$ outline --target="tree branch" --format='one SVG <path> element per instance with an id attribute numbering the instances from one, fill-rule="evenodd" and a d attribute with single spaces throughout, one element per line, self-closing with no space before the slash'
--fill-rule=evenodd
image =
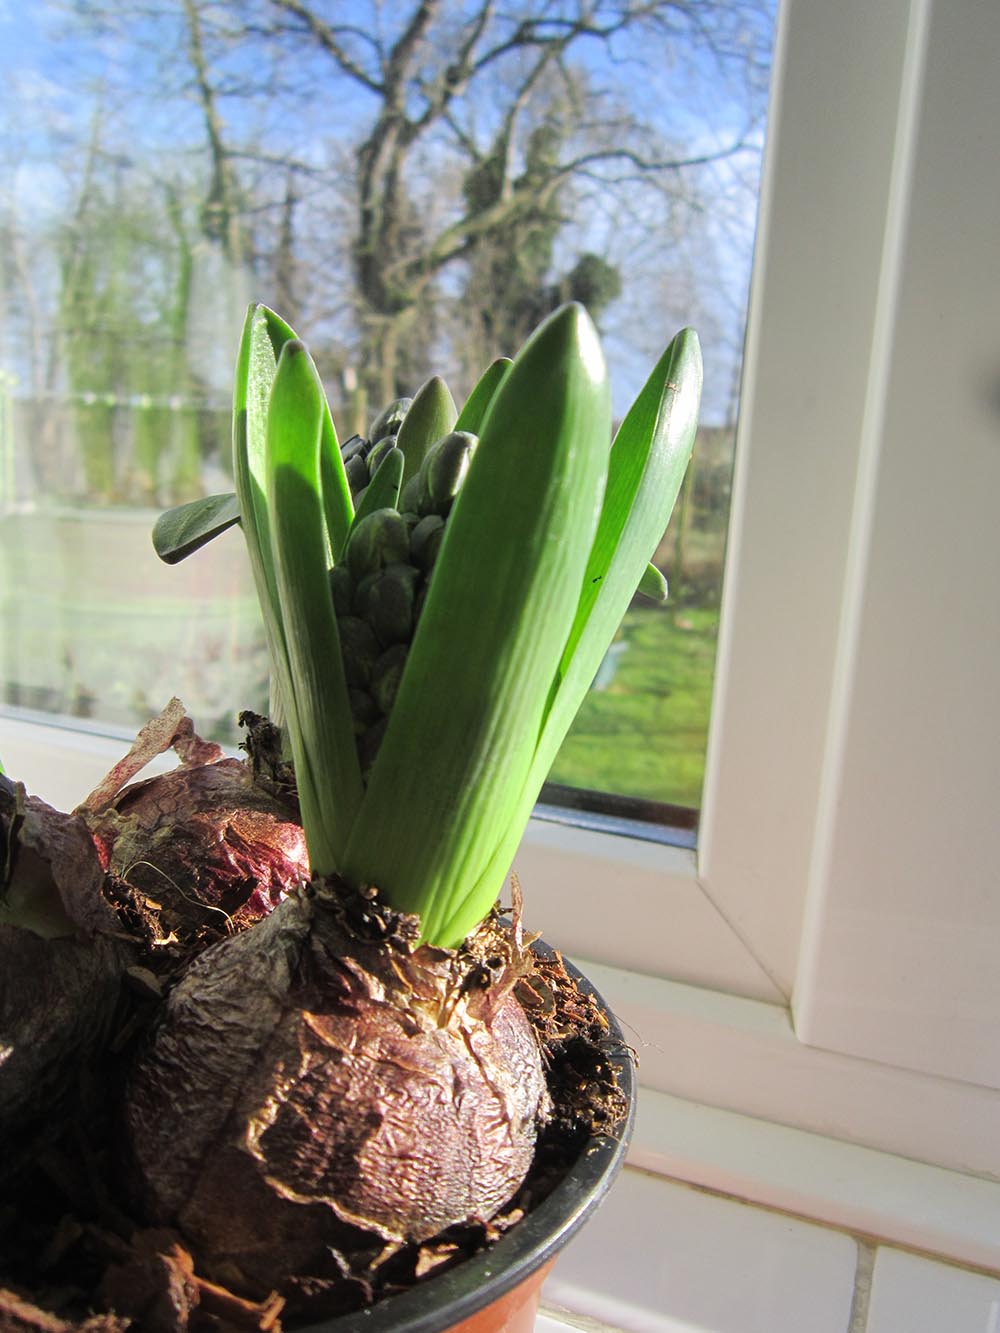
<path id="1" fill-rule="evenodd" d="M 400 37 L 390 51 L 384 74 L 384 84 L 387 102 L 402 104 L 399 94 L 407 77 L 409 64 L 438 8 L 439 0 L 421 0 Z"/>
<path id="2" fill-rule="evenodd" d="M 485 0 L 477 14 L 469 21 L 467 33 L 457 52 L 456 57 L 443 72 L 433 93 L 423 92 L 427 103 L 424 113 L 413 124 L 412 137 L 416 138 L 427 125 L 440 118 L 446 113 L 452 101 L 466 89 L 474 67 L 472 56 L 476 47 L 493 16 L 493 0 Z"/>
<path id="3" fill-rule="evenodd" d="M 324 51 L 331 56 L 343 73 L 375 94 L 382 96 L 385 92 L 385 86 L 370 75 L 349 56 L 339 39 L 340 33 L 357 31 L 353 27 L 335 28 L 325 22 L 300 0 L 269 0 L 274 7 L 298 18 Z"/>
<path id="4" fill-rule="evenodd" d="M 522 19 L 509 37 L 486 52 L 474 66 L 471 72 L 474 76 L 510 52 L 527 47 L 557 46 L 563 50 L 580 37 L 593 37 L 605 41 L 642 18 L 651 16 L 663 8 L 663 0 L 648 0 L 645 4 L 632 8 L 626 6 L 615 20 L 599 25 L 583 14 L 576 18 L 562 18 L 557 16 Z"/>
<path id="5" fill-rule="evenodd" d="M 648 158 L 633 150 L 625 148 L 599 149 L 582 154 L 561 164 L 555 174 L 561 177 L 575 174 L 596 162 L 618 160 L 628 162 L 641 174 L 663 173 L 707 165 L 727 158 L 751 146 L 743 135 L 731 144 L 716 151 L 684 157 L 670 158 Z"/>

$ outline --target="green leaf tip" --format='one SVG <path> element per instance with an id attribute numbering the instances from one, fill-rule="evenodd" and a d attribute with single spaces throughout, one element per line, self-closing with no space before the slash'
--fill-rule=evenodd
<path id="1" fill-rule="evenodd" d="M 157 555 L 166 564 L 178 563 L 239 522 L 241 517 L 238 499 L 234 493 L 223 493 L 208 496 L 177 506 L 161 514 L 155 523 L 152 532 L 152 542 Z"/>
<path id="2" fill-rule="evenodd" d="M 488 366 L 471 392 L 455 424 L 455 430 L 479 434 L 485 414 L 493 397 L 513 362 L 510 358 L 498 358 Z"/>
<path id="3" fill-rule="evenodd" d="M 667 580 L 660 570 L 653 564 L 649 563 L 642 575 L 637 589 L 638 593 L 658 604 L 665 604 L 668 599 L 669 593 Z"/>
<path id="4" fill-rule="evenodd" d="M 407 411 L 397 438 L 397 445 L 404 455 L 404 469 L 402 482 L 404 486 L 418 471 L 430 447 L 453 429 L 458 415 L 454 401 L 443 379 L 434 375 L 423 385 L 414 397 Z"/>

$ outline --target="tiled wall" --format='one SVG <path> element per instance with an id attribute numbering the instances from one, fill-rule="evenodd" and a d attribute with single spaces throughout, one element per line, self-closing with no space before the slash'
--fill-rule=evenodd
<path id="1" fill-rule="evenodd" d="M 596 1217 L 562 1255 L 545 1288 L 537 1333 L 563 1333 L 568 1328 L 628 1330 L 632 1333 L 1000 1333 L 1000 1277 L 970 1271 L 854 1237 L 846 1233 L 627 1169 Z"/>

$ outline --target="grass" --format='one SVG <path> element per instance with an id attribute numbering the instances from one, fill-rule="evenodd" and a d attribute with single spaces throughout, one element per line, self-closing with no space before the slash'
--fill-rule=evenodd
<path id="1" fill-rule="evenodd" d="M 669 608 L 633 608 L 619 633 L 609 680 L 602 670 L 557 758 L 550 778 L 555 782 L 692 807 L 700 805 L 718 623 L 717 609 Z"/>

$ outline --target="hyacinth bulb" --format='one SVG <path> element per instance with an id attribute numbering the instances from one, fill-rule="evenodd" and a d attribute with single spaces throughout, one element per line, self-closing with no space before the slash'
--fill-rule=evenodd
<path id="1" fill-rule="evenodd" d="M 232 933 L 255 923 L 275 908 L 291 887 L 309 877 L 308 856 L 294 798 L 281 795 L 256 783 L 246 763 L 232 758 L 179 769 L 127 787 L 90 827 L 104 868 L 155 904 L 162 917 L 164 933 L 172 932 L 181 940 L 213 925 L 219 934 Z"/>
<path id="2" fill-rule="evenodd" d="M 36 1143 L 43 1143 L 79 1112 L 83 1073 L 99 1059 L 112 1028 L 128 954 L 120 937 L 118 918 L 102 896 L 103 874 L 83 821 L 56 810 L 0 775 L 0 1068 L 0 1182 L 31 1164 Z"/>
<path id="3" fill-rule="evenodd" d="M 125 1028 L 138 977 L 157 994 L 156 974 L 167 977 L 215 939 L 238 932 L 266 916 L 310 871 L 294 794 L 255 772 L 255 763 L 222 758 L 219 747 L 200 741 L 179 702 L 173 700 L 77 811 L 63 814 L 0 774 L 0 1137 L 5 1144 L 0 1179 L 31 1164 L 34 1141 L 52 1137 L 67 1120 L 80 1117 L 84 1085 L 93 1081 L 116 1030 Z M 173 744 L 183 762 L 177 770 L 128 785 L 149 760 Z"/>
<path id="4" fill-rule="evenodd" d="M 212 1278 L 251 1296 L 280 1286 L 290 1273 L 342 1276 L 346 1253 L 376 1256 L 388 1246 L 427 1239 L 449 1225 L 488 1220 L 515 1192 L 531 1165 L 537 1128 L 549 1112 L 537 1038 L 510 990 L 525 965 L 511 941 L 490 944 L 490 967 L 450 950 L 415 947 L 420 925 L 414 918 L 394 917 L 388 926 L 376 910 L 351 919 L 344 899 L 321 888 L 291 896 L 260 925 L 201 954 L 171 995 L 157 1037 L 132 1077 L 127 1120 L 130 1158 L 149 1216 L 180 1230 Z"/>
<path id="5" fill-rule="evenodd" d="M 309 862 L 294 787 L 280 767 L 278 733 L 265 719 L 247 713 L 240 719 L 248 728 L 248 761 L 225 758 L 220 747 L 197 736 L 181 702 L 175 699 L 141 731 L 130 751 L 79 808 L 101 863 L 133 928 L 153 946 L 178 945 L 184 953 L 251 926 L 272 911 L 291 888 L 309 878 Z M 132 780 L 151 760 L 172 747 L 182 762 L 175 770 L 139 781 Z"/>

